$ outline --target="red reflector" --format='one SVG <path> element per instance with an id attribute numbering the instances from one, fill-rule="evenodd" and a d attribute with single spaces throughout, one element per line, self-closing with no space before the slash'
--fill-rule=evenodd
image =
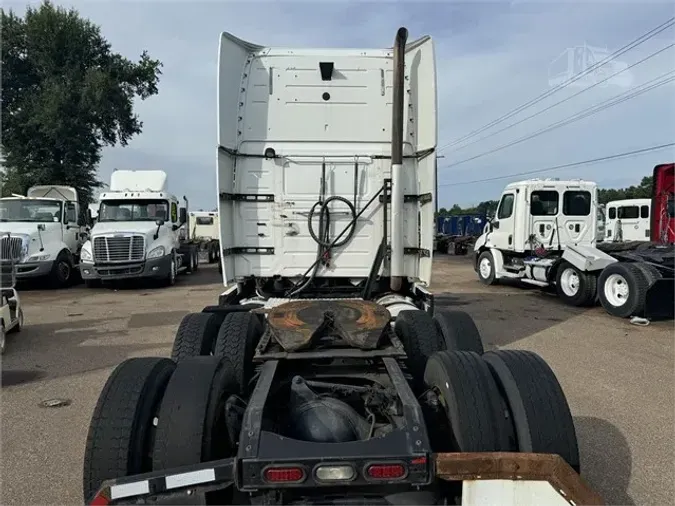
<path id="1" fill-rule="evenodd" d="M 411 464 L 415 465 L 419 465 L 426 464 L 427 460 L 427 458 L 425 457 L 418 457 L 420 458 L 413 459 L 411 462 Z"/>
<path id="2" fill-rule="evenodd" d="M 277 468 L 267 468 L 264 472 L 264 477 L 267 482 L 298 482 L 303 480 L 305 475 L 304 470 L 299 467 L 279 467 Z"/>
<path id="3" fill-rule="evenodd" d="M 102 494 L 98 494 L 100 495 L 95 496 L 91 502 L 90 501 L 90 506 L 106 506 L 109 504 L 109 500 L 104 496 Z"/>
<path id="4" fill-rule="evenodd" d="M 373 464 L 367 467 L 367 474 L 370 478 L 377 479 L 397 479 L 401 478 L 405 475 L 406 471 L 405 467 L 400 464 Z"/>

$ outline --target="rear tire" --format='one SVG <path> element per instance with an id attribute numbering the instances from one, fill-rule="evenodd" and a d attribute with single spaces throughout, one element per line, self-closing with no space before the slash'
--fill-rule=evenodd
<path id="1" fill-rule="evenodd" d="M 225 357 L 229 359 L 232 365 L 232 369 L 238 385 L 238 394 L 243 395 L 248 391 L 248 384 L 253 372 L 253 365 L 252 361 L 255 353 L 255 349 L 263 333 L 263 329 L 260 320 L 255 314 L 248 312 L 234 312 L 227 315 L 220 326 L 214 349 L 214 355 L 218 357 Z"/>
<path id="2" fill-rule="evenodd" d="M 211 313 L 189 313 L 183 319 L 178 328 L 174 342 L 171 357 L 174 361 L 178 362 L 183 360 L 188 357 L 204 355 L 210 355 L 213 351 L 221 320 L 217 314 Z"/>
<path id="3" fill-rule="evenodd" d="M 633 263 L 618 262 L 609 265 L 602 271 L 598 279 L 598 297 L 604 309 L 611 315 L 623 318 L 642 314 L 645 303 L 648 281 L 642 270 Z"/>
<path id="4" fill-rule="evenodd" d="M 443 351 L 434 354 L 428 361 L 424 375 L 424 380 L 427 386 L 435 391 L 444 410 L 452 432 L 453 438 L 448 442 L 449 451 L 470 452 L 487 452 L 512 451 L 513 445 L 509 439 L 509 425 L 505 417 L 504 409 L 497 385 L 487 365 L 478 354 L 472 352 L 456 351 Z M 435 448 L 434 451 L 445 451 L 445 448 Z"/>
<path id="5" fill-rule="evenodd" d="M 153 470 L 160 470 L 201 463 L 229 457 L 234 454 L 234 443 L 229 439 L 225 416 L 225 403 L 230 395 L 236 394 L 237 382 L 227 358 L 209 357 L 189 357 L 177 365 L 176 370 L 169 382 L 159 410 L 155 441 L 152 454 Z"/>
<path id="6" fill-rule="evenodd" d="M 478 256 L 477 265 L 477 270 L 480 281 L 486 285 L 492 285 L 496 284 L 496 275 L 494 263 L 494 257 L 490 251 L 485 251 Z"/>
<path id="7" fill-rule="evenodd" d="M 463 311 L 437 311 L 433 317 L 438 333 L 441 338 L 441 349 L 451 351 L 472 351 L 480 355 L 484 354 L 484 349 L 480 333 L 474 321 L 470 315 Z"/>
<path id="8" fill-rule="evenodd" d="M 83 492 L 85 503 L 89 503 L 103 481 L 152 471 L 151 451 L 154 431 L 153 420 L 156 414 L 167 384 L 176 366 L 174 362 L 166 358 L 143 357 L 127 359 L 114 370 L 108 379 L 99 397 L 91 419 L 85 449 L 83 472 Z"/>
<path id="9" fill-rule="evenodd" d="M 406 364 L 416 384 L 422 386 L 425 368 L 428 360 L 434 353 L 442 350 L 441 339 L 438 333 L 434 319 L 427 312 L 420 310 L 406 310 L 400 312 L 397 317 L 394 326 L 396 334 L 401 341 L 407 356 Z"/>
<path id="10" fill-rule="evenodd" d="M 578 445 L 572 415 L 563 391 L 553 371 L 541 357 L 533 352 L 517 350 L 498 350 L 485 353 L 482 357 L 488 365 L 498 385 L 509 410 L 518 442 L 518 451 L 526 453 L 543 453 L 560 455 L 576 472 L 580 473 L 580 463 Z"/>
<path id="11" fill-rule="evenodd" d="M 587 273 L 583 272 L 567 261 L 563 261 L 557 270 L 556 277 L 556 290 L 559 298 L 569 305 L 579 307 L 589 305 L 595 301 L 597 290 L 597 277 L 592 273 Z"/>

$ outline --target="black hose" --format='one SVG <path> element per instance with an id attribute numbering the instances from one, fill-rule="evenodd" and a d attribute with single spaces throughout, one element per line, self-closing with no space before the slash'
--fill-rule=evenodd
<path id="1" fill-rule="evenodd" d="M 354 219 L 356 216 L 356 209 L 353 203 L 341 196 L 331 196 L 323 202 L 316 202 L 312 207 L 309 213 L 308 220 L 308 227 L 310 235 L 319 245 L 325 248 L 335 248 L 343 246 L 351 240 L 355 232 L 356 224 Z M 333 244 L 330 238 L 330 212 L 328 205 L 334 201 L 339 201 L 345 203 L 349 208 L 352 220 L 348 226 L 350 230 L 343 239 Z M 318 206 L 320 206 L 320 211 L 319 235 L 316 234 L 313 227 L 313 220 Z"/>

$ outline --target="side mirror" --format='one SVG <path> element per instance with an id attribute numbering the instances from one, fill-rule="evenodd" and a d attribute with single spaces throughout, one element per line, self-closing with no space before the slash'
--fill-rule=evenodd
<path id="1" fill-rule="evenodd" d="M 177 231 L 180 227 L 181 226 L 177 224 L 173 224 L 172 226 L 172 230 L 175 231 Z"/>
<path id="2" fill-rule="evenodd" d="M 79 235 L 79 237 L 83 240 L 89 239 L 88 238 L 89 234 L 85 232 L 81 232 Z"/>
<path id="3" fill-rule="evenodd" d="M 497 229 L 499 229 L 499 222 L 497 221 L 492 221 L 491 224 L 492 228 Z"/>
<path id="4" fill-rule="evenodd" d="M 185 207 L 181 207 L 179 210 L 179 222 L 181 225 L 187 223 L 187 210 Z"/>
<path id="5" fill-rule="evenodd" d="M 40 231 L 45 231 L 46 229 L 45 225 L 41 223 L 37 225 L 37 229 Z"/>
<path id="6" fill-rule="evenodd" d="M 155 222 L 158 227 L 160 227 L 165 224 L 165 220 L 160 218 L 161 219 L 157 219 L 156 222 Z"/>

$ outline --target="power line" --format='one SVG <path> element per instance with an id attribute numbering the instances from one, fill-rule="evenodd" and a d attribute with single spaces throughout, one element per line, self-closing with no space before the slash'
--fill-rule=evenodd
<path id="1" fill-rule="evenodd" d="M 476 143 L 494 136 L 541 114 L 561 104 L 566 102 L 587 91 L 597 86 L 638 65 L 646 61 L 675 46 L 675 42 L 655 52 L 635 63 L 599 81 L 588 87 L 583 89 L 576 93 L 541 110 L 527 117 L 489 134 L 472 141 L 464 145 L 454 149 L 455 152 L 459 150 L 463 149 Z"/>
<path id="2" fill-rule="evenodd" d="M 446 183 L 437 185 L 440 187 L 455 186 L 479 183 L 530 175 L 553 171 L 567 168 L 601 162 L 626 157 L 634 156 L 675 146 L 675 142 L 632 151 L 610 155 L 598 158 L 548 167 L 546 168 L 522 172 L 501 176 L 476 180 L 453 183 Z"/>
<path id="3" fill-rule="evenodd" d="M 667 79 L 661 79 L 671 74 L 675 73 L 675 70 L 666 73 L 656 78 L 646 82 L 625 92 L 589 108 L 583 110 L 566 118 L 535 132 L 505 144 L 440 168 L 441 170 L 453 167 L 494 153 L 531 139 L 598 113 L 604 110 L 627 101 L 647 92 L 669 83 L 675 80 L 675 76 Z M 653 84 L 649 84 L 658 79 L 663 80 Z"/>
<path id="4" fill-rule="evenodd" d="M 673 17 L 611 54 L 604 59 L 586 68 L 571 78 L 538 96 L 497 119 L 439 148 L 438 151 L 454 145 L 483 132 L 493 126 L 503 122 L 521 111 L 532 106 L 548 97 L 584 76 L 628 51 L 640 45 L 675 24 L 675 17 Z"/>

